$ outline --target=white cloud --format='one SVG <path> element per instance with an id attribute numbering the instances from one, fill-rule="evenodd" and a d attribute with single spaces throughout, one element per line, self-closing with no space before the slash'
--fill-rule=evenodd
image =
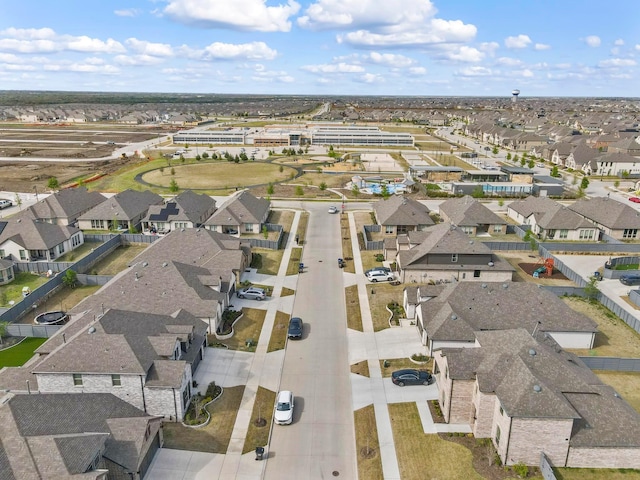
<path id="1" fill-rule="evenodd" d="M 488 68 L 479 66 L 472 66 L 460 70 L 456 73 L 459 75 L 468 77 L 489 76 L 493 75 L 492 70 Z"/>
<path id="2" fill-rule="evenodd" d="M 601 40 L 598 36 L 592 35 L 585 37 L 583 40 L 588 46 L 593 47 L 599 47 L 601 44 Z"/>
<path id="3" fill-rule="evenodd" d="M 287 3 L 274 6 L 266 6 L 266 0 L 170 0 L 164 11 L 167 16 L 177 21 L 207 28 L 224 28 L 245 31 L 276 32 L 288 32 L 291 28 L 290 17 L 298 13 L 300 6 L 295 0 L 287 0 Z"/>
<path id="4" fill-rule="evenodd" d="M 128 9 L 124 9 L 116 10 L 115 9 L 114 14 L 121 17 L 135 17 L 139 15 L 140 15 L 141 11 L 142 10 L 134 8 L 130 8 Z"/>
<path id="5" fill-rule="evenodd" d="M 624 44 L 625 43 L 623 39 L 617 39 L 614 41 L 614 45 L 619 46 L 623 46 Z"/>
<path id="6" fill-rule="evenodd" d="M 500 65 L 511 66 L 517 66 L 522 64 L 522 60 L 516 59 L 509 57 L 501 57 L 497 59 L 496 60 L 496 64 Z"/>
<path id="7" fill-rule="evenodd" d="M 604 60 L 599 62 L 598 66 L 602 68 L 610 68 L 625 67 L 634 66 L 638 63 L 635 60 L 631 59 L 611 58 L 613 59 Z"/>
<path id="8" fill-rule="evenodd" d="M 327 64 L 307 65 L 300 68 L 304 70 L 313 73 L 361 73 L 365 71 L 365 70 L 362 66 L 358 65 L 343 63 L 334 64 Z"/>
<path id="9" fill-rule="evenodd" d="M 44 65 L 43 69 L 46 71 L 60 72 L 67 71 L 78 73 L 94 73 L 104 75 L 115 75 L 120 73 L 120 69 L 118 67 L 111 65 L 98 65 L 94 63 L 67 62 L 63 61 L 64 62 L 53 63 Z"/>
<path id="10" fill-rule="evenodd" d="M 375 64 L 384 65 L 396 68 L 405 68 L 417 63 L 412 59 L 403 55 L 395 54 L 373 52 L 364 58 Z"/>
<path id="11" fill-rule="evenodd" d="M 135 38 L 130 38 L 125 41 L 126 45 L 137 53 L 146 55 L 164 57 L 173 56 L 173 51 L 171 45 L 159 43 L 155 43 L 139 40 Z"/>
<path id="12" fill-rule="evenodd" d="M 527 68 L 521 70 L 517 70 L 513 72 L 516 76 L 520 76 L 525 78 L 529 78 L 534 77 L 534 73 L 529 69 L 525 69 Z"/>
<path id="13" fill-rule="evenodd" d="M 0 32 L 0 42 L 0 50 L 7 51 L 13 51 L 21 53 L 50 53 L 64 51 L 71 51 L 93 53 L 105 53 L 112 54 L 125 52 L 124 46 L 119 42 L 110 38 L 105 41 L 99 39 L 86 36 L 58 35 L 51 28 L 33 29 L 22 29 L 10 28 Z"/>
<path id="14" fill-rule="evenodd" d="M 634 48 L 635 48 L 635 49 L 640 51 L 640 44 L 636 44 Z"/>
<path id="15" fill-rule="evenodd" d="M 445 54 L 446 57 L 451 60 L 460 62 L 475 63 L 480 62 L 485 56 L 485 54 L 475 48 L 466 46 L 462 46 L 446 53 Z"/>
<path id="16" fill-rule="evenodd" d="M 277 55 L 277 51 L 270 48 L 263 42 L 253 42 L 242 44 L 231 44 L 219 42 L 215 42 L 204 48 L 201 58 L 205 60 L 234 60 L 238 59 L 259 60 L 273 60 Z"/>
<path id="17" fill-rule="evenodd" d="M 380 47 L 401 46 L 419 46 L 448 43 L 462 43 L 470 40 L 476 35 L 476 27 L 472 25 L 466 25 L 459 21 L 455 21 L 449 22 L 436 19 L 432 21 L 430 27 L 411 31 L 389 29 L 388 33 L 377 33 L 366 30 L 360 30 L 337 36 L 338 43 L 347 43 L 355 46 L 372 47 L 376 46 Z"/>
<path id="18" fill-rule="evenodd" d="M 426 75 L 427 73 L 427 69 L 424 67 L 412 67 L 408 70 L 410 74 L 415 75 Z"/>
<path id="19" fill-rule="evenodd" d="M 487 53 L 492 56 L 494 55 L 496 50 L 499 48 L 499 44 L 496 42 L 483 42 L 479 45 L 478 49 L 482 51 Z"/>
<path id="20" fill-rule="evenodd" d="M 118 55 L 114 57 L 115 63 L 125 66 L 135 66 L 154 65 L 162 62 L 163 60 L 157 57 L 143 54 L 137 55 Z"/>
<path id="21" fill-rule="evenodd" d="M 528 35 L 521 34 L 517 36 L 510 36 L 506 38 L 504 42 L 506 47 L 512 49 L 519 49 L 526 48 L 532 42 Z"/>
<path id="22" fill-rule="evenodd" d="M 360 82 L 369 84 L 378 83 L 384 83 L 385 79 L 382 75 L 369 73 L 366 73 L 362 75 L 355 78 L 355 80 Z"/>
<path id="23" fill-rule="evenodd" d="M 541 43 L 537 43 L 534 45 L 534 49 L 538 51 L 548 50 L 552 47 L 550 45 Z"/>

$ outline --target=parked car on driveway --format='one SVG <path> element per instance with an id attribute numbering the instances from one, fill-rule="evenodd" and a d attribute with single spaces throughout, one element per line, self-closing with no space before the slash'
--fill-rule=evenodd
<path id="1" fill-rule="evenodd" d="M 640 285 L 640 274 L 623 274 L 619 279 L 622 284 L 630 286 Z"/>
<path id="2" fill-rule="evenodd" d="M 303 323 L 301 318 L 297 317 L 292 317 L 289 322 L 288 329 L 288 339 L 298 339 L 302 338 L 303 328 Z"/>
<path id="3" fill-rule="evenodd" d="M 260 301 L 266 299 L 266 293 L 264 289 L 255 287 L 248 287 L 237 291 L 237 297 L 242 299 L 246 298 L 248 299 L 252 299 Z"/>
<path id="4" fill-rule="evenodd" d="M 387 281 L 391 281 L 395 280 L 395 278 L 393 274 L 382 271 L 372 271 L 367 274 L 366 273 L 366 277 L 370 282 Z"/>
<path id="5" fill-rule="evenodd" d="M 403 369 L 392 372 L 392 382 L 398 386 L 413 385 L 428 385 L 434 382 L 432 375 L 425 371 L 413 369 Z"/>
<path id="6" fill-rule="evenodd" d="M 364 272 L 365 276 L 373 272 L 380 271 L 389 274 L 391 274 L 391 269 L 386 267 L 380 266 L 379 267 L 375 267 Z"/>
<path id="7" fill-rule="evenodd" d="M 274 418 L 275 423 L 279 425 L 287 425 L 292 423 L 293 415 L 294 403 L 294 399 L 293 395 L 291 391 L 281 391 L 278 395 L 276 403 Z"/>
<path id="8" fill-rule="evenodd" d="M 0 200 L 0 209 L 2 209 L 10 207 L 14 204 L 13 203 L 11 200 L 1 199 Z"/>

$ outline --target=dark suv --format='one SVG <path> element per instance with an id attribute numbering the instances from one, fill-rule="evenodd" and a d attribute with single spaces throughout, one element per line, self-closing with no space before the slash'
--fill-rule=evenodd
<path id="1" fill-rule="evenodd" d="M 622 284 L 630 286 L 640 285 L 640 274 L 623 274 L 619 279 Z"/>
<path id="2" fill-rule="evenodd" d="M 288 339 L 298 339 L 302 338 L 303 328 L 303 323 L 300 317 L 292 317 L 289 322 L 288 331 Z"/>

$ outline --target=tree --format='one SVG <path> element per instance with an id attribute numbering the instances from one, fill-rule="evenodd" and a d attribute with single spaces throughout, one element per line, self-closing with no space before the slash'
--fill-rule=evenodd
<path id="1" fill-rule="evenodd" d="M 589 185 L 589 181 L 587 177 L 583 177 L 581 182 L 580 187 L 581 189 L 586 190 Z"/>
<path id="2" fill-rule="evenodd" d="M 200 161 L 202 157 L 198 154 L 195 156 L 195 160 L 197 161 Z"/>
<path id="3" fill-rule="evenodd" d="M 5 321 L 1 322 L 0 323 L 0 344 L 4 343 L 2 339 L 6 336 L 7 332 L 7 329 L 10 324 L 10 322 Z"/>
<path id="4" fill-rule="evenodd" d="M 519 161 L 519 157 L 516 153 L 513 157 L 513 162 L 516 163 Z"/>
<path id="5" fill-rule="evenodd" d="M 533 169 L 535 165 L 535 161 L 531 158 L 530 157 L 527 164 L 528 168 Z"/>
<path id="6" fill-rule="evenodd" d="M 558 172 L 558 166 L 556 165 L 554 165 L 551 170 L 550 175 L 553 177 L 558 177 L 560 176 Z"/>
<path id="7" fill-rule="evenodd" d="M 170 192 L 175 193 L 179 191 L 179 186 L 175 179 L 172 179 L 170 183 L 169 188 Z"/>
<path id="8" fill-rule="evenodd" d="M 499 153 L 499 150 L 497 146 L 494 146 L 492 150 L 492 152 L 495 156 L 496 155 Z"/>
<path id="9" fill-rule="evenodd" d="M 175 168 L 172 167 L 170 171 L 170 173 L 173 177 L 175 174 Z"/>
<path id="10" fill-rule="evenodd" d="M 75 271 L 70 269 L 67 269 L 62 279 L 63 284 L 68 287 L 73 288 L 76 286 L 77 280 L 77 275 Z"/>
<path id="11" fill-rule="evenodd" d="M 326 182 L 322 181 L 319 186 L 319 188 L 321 191 L 325 191 L 327 189 L 327 185 Z"/>
<path id="12" fill-rule="evenodd" d="M 473 190 L 471 194 L 472 197 L 475 198 L 483 198 L 485 195 L 483 188 L 481 185 L 477 185 Z"/>
<path id="13" fill-rule="evenodd" d="M 387 185 L 386 184 L 382 184 L 381 187 L 381 191 L 380 193 L 384 200 L 388 199 L 390 197 L 390 193 Z"/>
<path id="14" fill-rule="evenodd" d="M 207 159 L 209 158 L 209 154 L 205 151 L 202 155 L 202 158 Z"/>
<path id="15" fill-rule="evenodd" d="M 184 154 L 180 154 L 179 160 L 180 158 L 181 163 L 184 163 L 185 159 L 183 155 Z"/>
<path id="16" fill-rule="evenodd" d="M 57 178 L 52 176 L 52 177 L 49 178 L 48 181 L 47 185 L 49 189 L 54 190 L 58 189 L 59 187 L 59 182 Z"/>
<path id="17" fill-rule="evenodd" d="M 357 184 L 353 184 L 352 188 L 351 190 L 354 196 L 355 197 L 357 198 L 359 196 L 360 192 L 360 190 Z"/>
<path id="18" fill-rule="evenodd" d="M 284 169 L 282 165 L 279 165 L 278 170 L 281 174 L 282 173 Z"/>
<path id="19" fill-rule="evenodd" d="M 268 239 L 268 230 L 266 225 L 263 225 L 262 229 L 262 233 L 265 240 Z"/>
<path id="20" fill-rule="evenodd" d="M 22 199 L 19 194 L 20 193 L 16 193 L 15 196 L 15 201 L 16 205 L 20 208 L 18 209 L 21 210 L 22 200 Z"/>
<path id="21" fill-rule="evenodd" d="M 512 156 L 510 152 L 508 152 L 506 156 L 507 161 L 508 160 L 511 160 L 512 158 Z"/>
<path id="22" fill-rule="evenodd" d="M 267 189 L 267 194 L 269 195 L 273 195 L 275 190 L 274 187 L 273 183 L 269 183 Z"/>
<path id="23" fill-rule="evenodd" d="M 303 196 L 304 194 L 304 190 L 302 186 L 298 185 L 295 189 L 295 194 L 298 196 Z"/>
<path id="24" fill-rule="evenodd" d="M 524 167 L 526 163 L 526 159 L 524 156 L 520 159 L 520 163 L 522 167 Z"/>
<path id="25" fill-rule="evenodd" d="M 163 176 L 164 172 L 164 167 L 161 166 L 159 169 L 160 172 Z"/>

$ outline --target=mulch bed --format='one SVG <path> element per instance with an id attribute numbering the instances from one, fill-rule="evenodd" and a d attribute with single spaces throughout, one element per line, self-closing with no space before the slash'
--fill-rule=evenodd
<path id="1" fill-rule="evenodd" d="M 533 272 L 538 268 L 544 265 L 540 263 L 518 263 L 518 266 L 527 274 L 532 276 Z M 540 278 L 548 279 L 561 280 L 570 280 L 566 276 L 556 269 L 554 269 L 551 276 L 547 276 L 546 272 L 540 275 Z"/>

